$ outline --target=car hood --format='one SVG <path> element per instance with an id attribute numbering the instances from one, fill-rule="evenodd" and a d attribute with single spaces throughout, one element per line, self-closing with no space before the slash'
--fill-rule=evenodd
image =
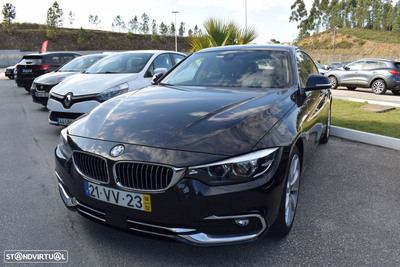
<path id="1" fill-rule="evenodd" d="M 64 95 L 72 91 L 74 96 L 78 96 L 96 94 L 100 93 L 110 88 L 126 82 L 129 82 L 137 78 L 137 74 L 130 73 L 116 74 L 92 74 L 80 73 L 66 80 L 65 80 L 52 90 L 55 94 Z"/>
<path id="2" fill-rule="evenodd" d="M 45 84 L 52 85 L 60 83 L 64 79 L 73 75 L 79 74 L 79 72 L 52 72 L 50 73 L 44 74 L 35 79 L 35 83 L 40 84 Z"/>
<path id="3" fill-rule="evenodd" d="M 249 152 L 257 143 L 288 111 L 294 104 L 291 96 L 297 89 L 265 90 L 216 89 L 204 88 L 200 90 L 186 87 L 173 88 L 152 86 L 132 93 L 128 93 L 104 102 L 85 117 L 77 121 L 69 127 L 69 134 L 84 137 L 116 142 L 171 149 L 225 155 L 234 155 Z"/>

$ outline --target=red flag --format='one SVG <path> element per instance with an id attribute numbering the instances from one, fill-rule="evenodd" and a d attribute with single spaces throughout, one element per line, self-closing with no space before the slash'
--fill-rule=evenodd
<path id="1" fill-rule="evenodd" d="M 43 42 L 41 51 L 42 53 L 47 52 L 47 48 L 48 42 L 47 40 Z"/>

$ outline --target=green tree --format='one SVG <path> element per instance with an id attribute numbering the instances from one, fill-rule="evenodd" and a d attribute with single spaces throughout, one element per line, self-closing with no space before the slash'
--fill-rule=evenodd
<path id="1" fill-rule="evenodd" d="M 121 28 L 123 29 L 125 28 L 125 24 L 121 16 L 119 15 L 118 15 L 114 18 L 113 23 L 112 25 L 116 27 L 118 27 L 119 32 L 121 32 Z"/>
<path id="2" fill-rule="evenodd" d="M 74 18 L 75 14 L 71 11 L 70 10 L 68 17 L 69 23 L 72 27 L 74 20 Z"/>
<path id="3" fill-rule="evenodd" d="M 56 0 L 48 10 L 47 12 L 46 27 L 46 37 L 49 39 L 56 39 L 58 36 L 58 28 L 63 26 L 63 12 Z"/>
<path id="4" fill-rule="evenodd" d="M 56 0 L 53 4 L 53 6 L 48 9 L 47 13 L 47 17 L 46 22 L 47 26 L 51 27 L 58 28 L 63 26 L 63 12 Z"/>
<path id="5" fill-rule="evenodd" d="M 172 21 L 171 24 L 169 28 L 169 34 L 170 36 L 174 36 L 175 34 L 175 25 Z"/>
<path id="6" fill-rule="evenodd" d="M 96 29 L 98 29 L 98 24 L 102 23 L 101 22 L 101 21 L 97 15 L 90 15 L 89 18 L 89 23 L 90 21 L 92 27 L 93 24 L 96 25 Z"/>
<path id="7" fill-rule="evenodd" d="M 153 36 L 157 36 L 158 34 L 158 26 L 157 28 L 156 20 L 153 19 L 152 22 L 152 34 Z"/>
<path id="8" fill-rule="evenodd" d="M 15 6 L 9 3 L 6 3 L 3 7 L 2 13 L 3 15 L 3 29 L 10 31 L 12 26 L 12 21 L 15 20 L 16 16 Z"/>
<path id="9" fill-rule="evenodd" d="M 196 51 L 204 48 L 211 47 L 230 45 L 247 44 L 257 38 L 258 34 L 252 27 L 247 27 L 247 29 L 243 29 L 239 27 L 236 23 L 232 22 L 226 23 L 222 20 L 213 18 L 209 18 L 203 23 L 206 33 L 191 36 L 188 41 L 191 46 L 193 51 Z"/>
<path id="10" fill-rule="evenodd" d="M 188 36 L 192 36 L 193 35 L 193 31 L 194 30 L 190 29 L 188 31 Z"/>
<path id="11" fill-rule="evenodd" d="M 147 14 L 145 13 L 143 13 L 141 17 L 142 21 L 140 25 L 140 29 L 143 34 L 148 34 L 149 32 L 149 18 Z"/>
<path id="12" fill-rule="evenodd" d="M 139 28 L 139 25 L 138 20 L 136 15 L 133 19 L 129 20 L 128 24 L 128 28 L 130 32 L 134 33 L 138 33 L 137 32 Z"/>
<path id="13" fill-rule="evenodd" d="M 182 37 L 184 36 L 185 30 L 185 23 L 183 22 L 181 22 L 179 29 L 179 36 Z"/>

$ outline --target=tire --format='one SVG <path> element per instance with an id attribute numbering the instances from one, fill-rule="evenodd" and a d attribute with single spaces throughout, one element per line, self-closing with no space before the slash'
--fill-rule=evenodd
<path id="1" fill-rule="evenodd" d="M 396 91 L 392 90 L 392 94 L 395 95 L 400 95 L 400 91 Z"/>
<path id="2" fill-rule="evenodd" d="M 294 146 L 290 154 L 288 166 L 285 177 L 284 183 L 284 187 L 281 201 L 277 218 L 271 227 L 270 235 L 274 237 L 281 238 L 287 235 L 290 231 L 293 225 L 296 210 L 298 202 L 300 184 L 301 166 L 300 156 L 298 148 Z"/>
<path id="3" fill-rule="evenodd" d="M 347 89 L 350 90 L 354 90 L 358 87 L 352 87 L 348 86 Z"/>
<path id="4" fill-rule="evenodd" d="M 30 87 L 24 87 L 26 91 L 30 93 Z"/>
<path id="5" fill-rule="evenodd" d="M 387 87 L 385 81 L 381 79 L 377 79 L 372 83 L 371 88 L 373 92 L 374 93 L 380 95 L 385 94 L 386 90 L 387 92 Z"/>
<path id="6" fill-rule="evenodd" d="M 331 85 L 331 89 L 336 89 L 338 86 L 338 81 L 336 77 L 334 76 L 329 76 L 329 78 Z"/>
<path id="7" fill-rule="evenodd" d="M 327 121 L 326 126 L 325 132 L 324 133 L 320 140 L 321 145 L 322 144 L 326 144 L 329 140 L 330 134 L 331 118 L 331 106 L 329 109 Z"/>

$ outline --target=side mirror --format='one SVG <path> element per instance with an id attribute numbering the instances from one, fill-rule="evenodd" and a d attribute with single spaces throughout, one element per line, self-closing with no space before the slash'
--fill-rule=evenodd
<path id="1" fill-rule="evenodd" d="M 344 71 L 345 70 L 349 70 L 350 68 L 346 66 L 343 66 Z"/>
<path id="2" fill-rule="evenodd" d="M 164 74 L 165 73 L 156 73 L 158 74 L 154 74 L 152 79 L 151 82 L 152 85 L 157 85 L 161 78 Z"/>
<path id="3" fill-rule="evenodd" d="M 310 74 L 307 80 L 305 90 L 306 91 L 322 90 L 331 88 L 331 84 L 328 77 L 323 75 L 317 74 Z"/>
<path id="4" fill-rule="evenodd" d="M 154 74 L 162 73 L 165 74 L 168 70 L 165 68 L 157 68 L 154 70 Z"/>

